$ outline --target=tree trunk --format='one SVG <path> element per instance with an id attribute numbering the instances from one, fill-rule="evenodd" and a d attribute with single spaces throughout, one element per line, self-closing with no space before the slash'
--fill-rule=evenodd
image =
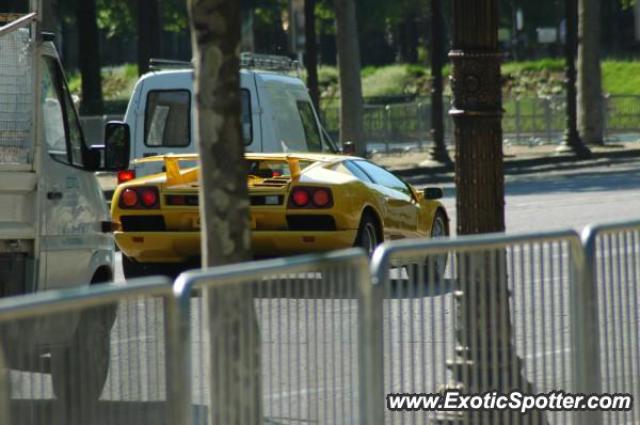
<path id="1" fill-rule="evenodd" d="M 137 0 L 138 43 L 138 50 L 137 59 L 139 76 L 149 71 L 149 59 L 154 58 L 162 57 L 162 24 L 159 0 Z"/>
<path id="2" fill-rule="evenodd" d="M 103 113 L 103 104 L 99 36 L 96 13 L 96 4 L 95 0 L 83 0 L 76 2 L 76 21 L 78 33 L 78 45 L 79 65 L 82 78 L 82 100 L 79 112 L 83 115 L 98 115 Z"/>
<path id="3" fill-rule="evenodd" d="M 431 134 L 433 141 L 433 145 L 430 154 L 432 160 L 447 165 L 453 164 L 446 149 L 444 133 L 443 81 L 442 76 L 444 43 L 444 25 L 442 13 L 442 0 L 431 0 L 431 21 L 430 26 L 431 56 L 431 75 L 432 79 L 431 96 Z"/>
<path id="4" fill-rule="evenodd" d="M 318 49 L 316 37 L 315 10 L 316 0 L 305 0 L 304 8 L 305 18 L 305 55 L 304 60 L 307 73 L 307 82 L 308 90 L 316 111 L 320 111 L 320 96 L 318 82 Z"/>
<path id="5" fill-rule="evenodd" d="M 250 260 L 250 243 L 249 206 L 241 122 L 239 46 L 241 42 L 241 16 L 239 3 L 234 1 L 214 0 L 189 0 L 195 68 L 196 128 L 198 136 L 201 168 L 200 205 L 203 268 Z M 251 293 L 239 286 L 207 290 L 205 297 L 209 312 L 209 334 L 211 343 L 210 410 L 210 424 L 262 424 L 260 384 L 260 341 Z"/>
<path id="6" fill-rule="evenodd" d="M 354 142 L 357 155 L 363 156 L 367 153 L 363 133 L 363 104 L 361 80 L 361 66 L 356 17 L 355 0 L 335 0 L 336 14 L 336 38 L 338 58 L 340 92 L 341 96 L 340 123 L 340 139 L 342 143 L 349 141 Z"/>
<path id="7" fill-rule="evenodd" d="M 604 117 L 600 60 L 599 52 L 600 46 L 601 23 L 599 14 L 600 8 L 600 0 L 578 0 L 578 37 L 579 41 L 578 48 L 578 112 L 577 116 L 579 133 L 584 143 L 598 145 L 604 144 Z"/>

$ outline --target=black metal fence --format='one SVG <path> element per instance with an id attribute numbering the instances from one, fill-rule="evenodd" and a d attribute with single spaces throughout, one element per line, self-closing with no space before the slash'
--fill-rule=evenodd
<path id="1" fill-rule="evenodd" d="M 521 144 L 560 143 L 565 129 L 565 99 L 563 95 L 536 98 L 530 97 L 507 97 L 503 99 L 504 114 L 502 124 L 505 141 Z M 384 144 L 388 151 L 393 145 L 412 144 L 421 147 L 431 143 L 431 106 L 429 98 L 419 98 L 412 102 L 375 105 L 365 105 L 364 118 L 365 137 L 369 144 Z M 631 135 L 640 133 L 640 96 L 634 95 L 604 96 L 605 120 L 605 139 L 615 141 L 622 135 Z M 323 108 L 322 114 L 326 128 L 333 136 L 339 133 L 339 107 Z M 445 136 L 449 142 L 453 135 L 453 125 L 450 116 L 445 116 Z M 445 106 L 450 104 L 451 98 L 445 98 Z"/>

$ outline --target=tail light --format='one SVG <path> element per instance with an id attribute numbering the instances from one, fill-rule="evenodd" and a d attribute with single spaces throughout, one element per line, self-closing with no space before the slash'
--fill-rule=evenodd
<path id="1" fill-rule="evenodd" d="M 117 177 L 118 184 L 119 184 L 127 182 L 136 178 L 136 174 L 135 170 L 124 170 L 118 172 Z"/>
<path id="2" fill-rule="evenodd" d="M 329 188 L 307 187 L 295 187 L 292 191 L 289 200 L 289 208 L 331 208 L 333 204 L 332 194 Z"/>
<path id="3" fill-rule="evenodd" d="M 125 209 L 159 209 L 159 195 L 157 187 L 134 187 L 132 188 L 127 188 L 122 191 L 119 202 L 119 207 Z"/>

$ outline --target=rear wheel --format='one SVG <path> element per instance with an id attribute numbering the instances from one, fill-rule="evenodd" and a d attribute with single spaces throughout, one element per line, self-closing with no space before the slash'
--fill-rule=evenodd
<path id="1" fill-rule="evenodd" d="M 132 279 L 147 276 L 152 274 L 148 267 L 144 264 L 138 262 L 131 258 L 127 256 L 123 253 L 122 256 L 123 273 L 126 279 Z"/>
<path id="2" fill-rule="evenodd" d="M 75 332 L 70 342 L 63 346 L 53 348 L 51 354 L 51 370 L 53 390 L 57 398 L 64 401 L 68 407 L 81 407 L 98 400 L 105 384 L 109 372 L 110 356 L 110 332 L 116 317 L 117 306 L 113 305 L 90 309 L 82 312 Z"/>
<path id="3" fill-rule="evenodd" d="M 436 281 L 441 281 L 444 276 L 447 264 L 448 256 L 447 252 L 442 254 L 436 255 L 432 258 L 427 258 L 425 265 L 425 276 L 430 276 L 431 269 L 433 269 L 433 276 Z M 431 230 L 431 238 L 445 237 L 449 235 L 446 216 L 442 211 L 438 210 L 435 215 Z"/>
<path id="4" fill-rule="evenodd" d="M 363 248 L 369 257 L 371 257 L 377 246 L 380 242 L 378 235 L 379 235 L 377 223 L 373 217 L 369 214 L 364 214 L 361 220 L 356 239 L 354 246 Z"/>

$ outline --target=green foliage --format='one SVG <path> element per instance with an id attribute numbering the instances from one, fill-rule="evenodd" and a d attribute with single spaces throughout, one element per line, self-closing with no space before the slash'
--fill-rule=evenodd
<path id="1" fill-rule="evenodd" d="M 603 86 L 605 91 L 610 94 L 617 94 L 640 95 L 640 61 L 611 61 L 607 60 L 602 63 Z"/>

